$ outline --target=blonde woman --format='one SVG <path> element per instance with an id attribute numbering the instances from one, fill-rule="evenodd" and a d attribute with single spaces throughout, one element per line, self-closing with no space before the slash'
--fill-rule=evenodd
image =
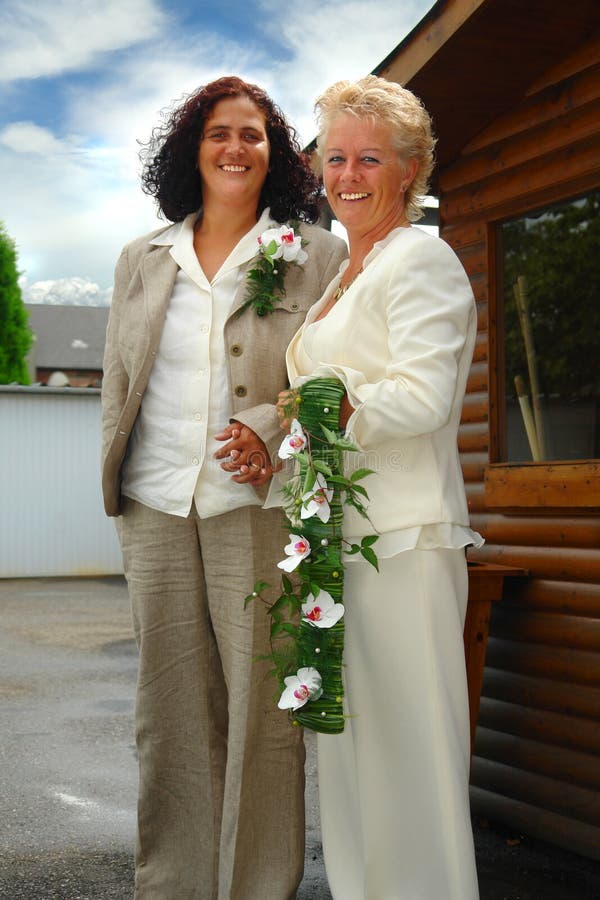
<path id="1" fill-rule="evenodd" d="M 348 717 L 343 735 L 318 735 L 319 779 L 325 863 L 334 900 L 477 900 L 478 891 L 468 799 L 469 717 L 462 633 L 467 600 L 466 545 L 482 541 L 470 528 L 457 446 L 457 433 L 476 332 L 476 309 L 468 279 L 453 251 L 441 240 L 414 227 L 432 168 L 434 141 L 427 112 L 413 93 L 372 75 L 359 81 L 334 83 L 316 102 L 319 119 L 318 149 L 327 196 L 335 216 L 347 229 L 351 254 L 291 342 L 286 357 L 291 386 L 310 376 L 337 376 L 347 387 L 340 422 L 362 452 L 349 455 L 348 467 L 369 466 L 377 471 L 364 482 L 370 497 L 368 522 L 349 507 L 344 519 L 344 536 L 352 541 L 376 530 L 380 574 L 357 556 L 347 557 L 344 597 L 346 630 L 345 679 Z M 282 418 L 287 395 L 279 398 Z"/>

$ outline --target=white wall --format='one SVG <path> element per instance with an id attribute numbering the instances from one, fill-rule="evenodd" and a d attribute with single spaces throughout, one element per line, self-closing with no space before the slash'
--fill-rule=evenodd
<path id="1" fill-rule="evenodd" d="M 1 386 L 0 391 L 0 577 L 75 576 L 117 574 L 122 572 L 122 562 L 113 520 L 107 519 L 103 511 L 100 483 L 100 391 L 95 389 Z"/>

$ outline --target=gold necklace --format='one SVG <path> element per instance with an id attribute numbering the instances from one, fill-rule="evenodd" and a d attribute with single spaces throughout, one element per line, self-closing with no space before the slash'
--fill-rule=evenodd
<path id="1" fill-rule="evenodd" d="M 341 283 L 333 294 L 332 299 L 334 303 L 336 302 L 343 296 L 363 270 L 362 266 L 358 271 L 348 283 L 342 286 Z"/>

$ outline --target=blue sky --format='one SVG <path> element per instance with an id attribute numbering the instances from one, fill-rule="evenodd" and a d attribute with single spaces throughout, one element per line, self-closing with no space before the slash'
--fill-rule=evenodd
<path id="1" fill-rule="evenodd" d="M 315 0 L 277 5 L 267 0 L 201 0 L 197 3 L 169 0 L 46 0 L 3 0 L 0 34 L 0 218 L 17 244 L 25 300 L 43 302 L 108 303 L 115 260 L 125 242 L 159 225 L 152 201 L 139 190 L 138 140 L 146 140 L 164 108 L 207 81 L 224 74 L 237 74 L 266 88 L 298 130 L 304 143 L 314 136 L 312 107 L 317 94 L 333 81 L 367 74 L 398 44 L 432 6 L 434 0 Z"/>

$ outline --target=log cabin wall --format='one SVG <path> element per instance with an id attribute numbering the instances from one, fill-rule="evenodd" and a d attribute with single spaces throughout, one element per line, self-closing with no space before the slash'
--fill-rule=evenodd
<path id="1" fill-rule="evenodd" d="M 510 112 L 497 119 L 464 148 L 459 158 L 440 172 L 440 234 L 458 253 L 472 282 L 478 308 L 479 333 L 464 406 L 459 442 L 473 526 L 485 536 L 487 544 L 470 558 L 527 568 L 529 577 L 507 580 L 503 601 L 493 609 L 471 778 L 473 811 L 588 856 L 600 859 L 600 518 L 596 511 L 577 508 L 554 512 L 533 508 L 511 512 L 486 507 L 484 468 L 499 459 L 500 420 L 496 366 L 497 341 L 502 340 L 497 313 L 497 260 L 496 237 L 498 223 L 560 200 L 571 198 L 600 186 L 600 39 L 591 41 L 538 79 Z"/>

